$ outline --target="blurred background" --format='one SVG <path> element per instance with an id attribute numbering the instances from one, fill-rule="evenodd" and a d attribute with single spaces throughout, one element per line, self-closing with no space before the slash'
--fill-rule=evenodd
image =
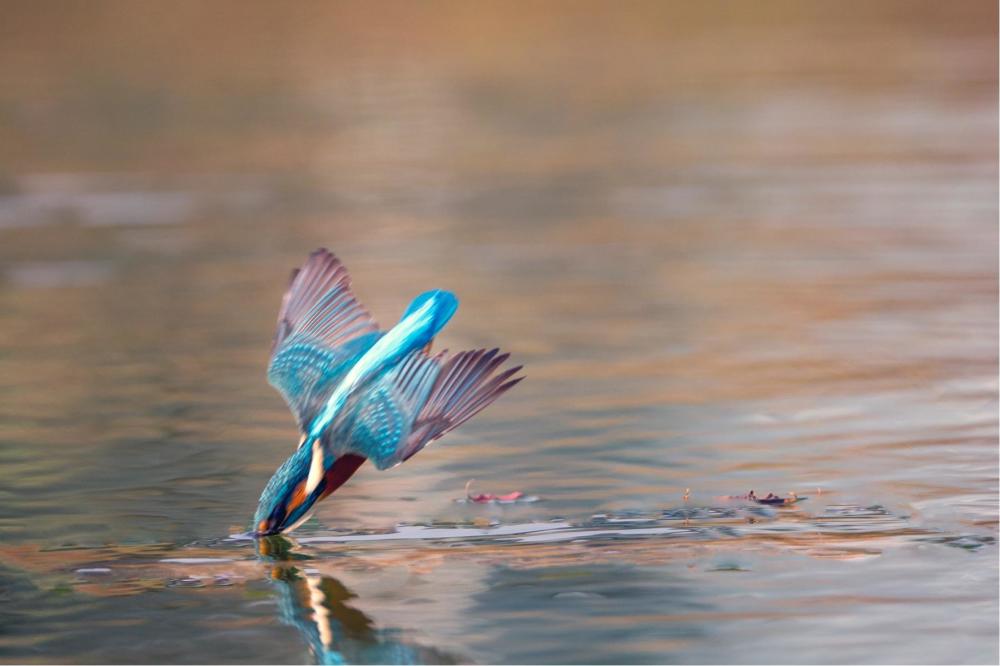
<path id="1" fill-rule="evenodd" d="M 383 326 L 391 325 L 416 293 L 437 287 L 455 290 L 463 305 L 437 345 L 454 349 L 501 346 L 526 366 L 528 380 L 449 438 L 391 473 L 363 470 L 301 530 L 307 538 L 415 525 L 519 525 L 625 515 L 645 520 L 685 501 L 711 508 L 721 495 L 793 491 L 812 496 L 800 512 L 763 515 L 775 526 L 767 535 L 692 531 L 681 542 L 624 546 L 608 539 L 578 546 L 382 544 L 360 552 L 302 547 L 368 617 L 362 643 L 397 652 L 351 652 L 352 660 L 635 663 L 712 662 L 997 662 L 997 8 L 995 2 L 879 2 L 508 2 L 486 3 L 2 2 L 0 48 L 0 660 L 20 662 L 298 662 L 324 657 L 279 617 L 290 603 L 244 544 L 218 547 L 247 568 L 240 585 L 173 586 L 194 574 L 162 567 L 247 526 L 262 485 L 299 440 L 291 416 L 264 378 L 274 321 L 289 271 L 318 246 L 330 247 L 352 271 L 356 292 Z M 483 491 L 523 490 L 542 501 L 509 507 L 456 505 L 470 477 Z M 849 516 L 838 532 L 816 516 Z"/>

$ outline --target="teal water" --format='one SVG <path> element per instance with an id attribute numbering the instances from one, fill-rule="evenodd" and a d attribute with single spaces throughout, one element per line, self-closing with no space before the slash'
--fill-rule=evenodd
<path id="1" fill-rule="evenodd" d="M 996 9 L 987 4 L 864 3 L 848 10 L 810 3 L 591 6 L 391 8 L 174 5 L 171 12 L 125 4 L 10 7 L 0 31 L 0 316 L 0 661 L 15 663 L 996 663 L 998 559 Z M 455 290 L 463 304 L 436 346 L 456 349 L 501 345 L 526 367 L 528 379 L 462 428 L 391 472 L 364 468 L 289 539 L 259 545 L 243 537 L 263 484 L 298 441 L 292 417 L 264 377 L 274 320 L 289 271 L 318 245 L 334 249 L 352 272 L 357 293 L 381 324 L 393 322 L 415 294 L 437 287 Z M 538 501 L 509 504 L 461 503 L 469 479 L 475 492 L 523 491 Z M 726 498 L 751 491 L 807 497 L 790 507 L 768 507 Z"/>

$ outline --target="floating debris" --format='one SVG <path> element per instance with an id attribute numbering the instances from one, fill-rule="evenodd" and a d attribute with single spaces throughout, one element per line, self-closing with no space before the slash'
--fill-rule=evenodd
<path id="1" fill-rule="evenodd" d="M 554 599 L 567 599 L 576 600 L 599 599 L 606 599 L 605 595 L 597 593 L 580 591 L 567 591 L 565 592 L 558 592 L 551 597 Z"/>
<path id="2" fill-rule="evenodd" d="M 710 572 L 748 572 L 752 571 L 752 568 L 740 564 L 736 562 L 722 562 L 705 569 Z"/>
<path id="3" fill-rule="evenodd" d="M 985 545 L 991 545 L 996 543 L 996 539 L 990 536 L 978 535 L 960 535 L 956 536 L 946 536 L 926 538 L 920 540 L 968 550 L 973 552 Z"/>
<path id="4" fill-rule="evenodd" d="M 175 587 L 190 588 L 205 587 L 205 582 L 202 576 L 190 576 L 182 578 L 167 580 L 166 587 Z"/>
<path id="5" fill-rule="evenodd" d="M 472 494 L 470 490 L 471 485 L 476 479 L 471 479 L 466 483 L 465 490 L 466 497 L 456 501 L 463 503 L 468 502 L 482 504 L 497 503 L 502 504 L 523 503 L 528 503 L 538 501 L 540 497 L 534 496 L 529 496 L 520 491 L 513 491 L 509 493 L 501 495 L 497 495 L 492 493 L 486 493 Z"/>
<path id="6" fill-rule="evenodd" d="M 718 499 L 726 500 L 749 501 L 759 504 L 779 506 L 784 506 L 791 505 L 803 500 L 808 499 L 807 497 L 799 497 L 795 492 L 790 492 L 784 497 L 769 492 L 766 496 L 762 497 L 756 495 L 754 490 L 750 490 L 746 495 L 732 496 L 723 496 Z"/>

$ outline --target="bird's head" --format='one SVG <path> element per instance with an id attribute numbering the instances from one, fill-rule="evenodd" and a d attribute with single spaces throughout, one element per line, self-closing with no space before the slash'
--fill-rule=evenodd
<path id="1" fill-rule="evenodd" d="M 273 475 L 261 495 L 254 518 L 254 535 L 265 536 L 290 531 L 306 520 L 324 488 L 324 475 L 326 468 L 324 461 L 324 448 L 318 440 L 304 442 L 293 455 L 289 457 Z"/>

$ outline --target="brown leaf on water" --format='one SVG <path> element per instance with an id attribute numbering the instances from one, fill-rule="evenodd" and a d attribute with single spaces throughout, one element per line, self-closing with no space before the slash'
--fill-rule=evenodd
<path id="1" fill-rule="evenodd" d="M 731 495 L 718 497 L 722 500 L 750 501 L 758 504 L 778 506 L 786 506 L 794 504 L 807 498 L 798 496 L 793 492 L 789 492 L 785 498 L 770 492 L 766 496 L 762 497 L 756 495 L 754 490 L 750 490 L 746 495 Z"/>
<path id="2" fill-rule="evenodd" d="M 502 503 L 511 503 L 523 499 L 527 499 L 522 491 L 513 491 L 509 493 L 501 495 L 497 495 L 492 493 L 487 493 L 471 494 L 470 488 L 475 479 L 470 479 L 466 484 L 465 488 L 466 496 L 466 501 L 480 504 L 497 502 Z"/>

